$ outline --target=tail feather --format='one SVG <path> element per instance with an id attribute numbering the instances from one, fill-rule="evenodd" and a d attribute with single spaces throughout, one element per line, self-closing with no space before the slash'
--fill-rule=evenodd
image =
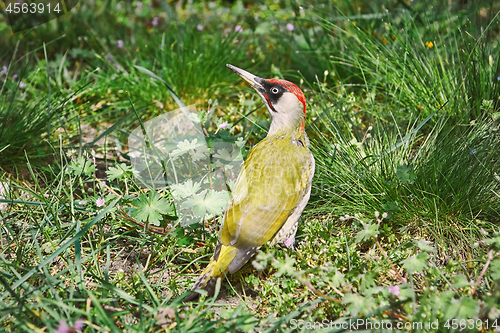
<path id="1" fill-rule="evenodd" d="M 183 301 L 184 302 L 189 302 L 197 300 L 200 296 L 199 292 L 195 292 L 195 290 L 203 290 L 207 291 L 207 297 L 211 297 L 214 294 L 217 281 L 221 277 L 209 277 L 202 288 L 200 287 L 196 287 L 195 288 L 196 284 L 192 287 L 191 292 Z"/>
<path id="2" fill-rule="evenodd" d="M 214 255 L 208 265 L 201 274 L 191 289 L 192 293 L 185 298 L 183 302 L 187 302 L 195 300 L 201 295 L 194 290 L 207 290 L 208 296 L 212 296 L 214 293 L 217 279 L 223 277 L 229 273 L 231 274 L 240 269 L 244 264 L 248 262 L 260 247 L 255 247 L 237 248 L 232 246 L 228 246 L 218 243 L 215 250 Z"/>
<path id="3" fill-rule="evenodd" d="M 199 297 L 199 293 L 193 291 L 201 289 L 208 291 L 208 296 L 212 296 L 214 292 L 217 279 L 228 273 L 228 267 L 236 256 L 238 251 L 235 247 L 218 244 L 214 256 L 211 261 L 191 288 L 192 293 L 185 298 L 184 302 L 193 301 Z"/>

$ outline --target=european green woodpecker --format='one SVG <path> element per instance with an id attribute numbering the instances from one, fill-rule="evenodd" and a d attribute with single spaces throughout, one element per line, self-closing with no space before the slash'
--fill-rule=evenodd
<path id="1" fill-rule="evenodd" d="M 211 261 L 194 284 L 191 290 L 204 289 L 212 296 L 218 278 L 228 273 L 234 273 L 250 260 L 260 247 L 271 240 L 271 245 L 282 243 L 289 247 L 293 246 L 300 216 L 310 197 L 311 184 L 315 168 L 314 158 L 309 150 L 309 141 L 304 130 L 306 107 L 306 100 L 302 91 L 294 84 L 285 80 L 275 79 L 264 79 L 229 64 L 227 66 L 251 85 L 262 99 L 267 108 L 272 120 L 267 136 L 251 149 L 236 182 L 223 218 L 218 241 Z M 200 294 L 192 292 L 184 301 L 194 300 Z"/>

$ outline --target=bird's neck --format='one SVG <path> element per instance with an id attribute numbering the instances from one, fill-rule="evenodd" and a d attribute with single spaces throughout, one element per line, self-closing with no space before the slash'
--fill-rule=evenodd
<path id="1" fill-rule="evenodd" d="M 305 117 L 301 117 L 301 119 L 274 119 L 272 121 L 268 132 L 268 136 L 294 135 L 298 137 L 304 132 Z M 281 120 L 286 120 L 282 122 Z"/>
<path id="2" fill-rule="evenodd" d="M 292 140 L 297 140 L 303 135 L 304 131 L 304 127 L 303 123 L 298 124 L 295 126 L 288 127 L 280 126 L 274 126 L 272 125 L 276 122 L 272 122 L 267 135 L 267 138 L 287 138 L 291 136 Z"/>

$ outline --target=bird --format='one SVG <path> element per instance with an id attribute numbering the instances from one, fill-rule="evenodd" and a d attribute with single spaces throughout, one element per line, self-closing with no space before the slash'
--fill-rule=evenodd
<path id="1" fill-rule="evenodd" d="M 185 298 L 184 302 L 196 300 L 200 294 L 194 291 L 201 289 L 207 291 L 208 297 L 213 295 L 217 279 L 238 271 L 266 243 L 272 245 L 283 244 L 289 248 L 293 246 L 301 215 L 310 198 L 312 181 L 315 169 L 314 157 L 309 149 L 309 140 L 305 132 L 306 99 L 301 89 L 291 82 L 281 79 L 264 79 L 227 63 L 229 68 L 247 82 L 258 94 L 264 103 L 271 117 L 271 123 L 266 137 L 251 149 L 241 169 L 233 189 L 225 212 L 223 216 L 217 244 L 211 260 L 191 288 L 191 293 Z"/>

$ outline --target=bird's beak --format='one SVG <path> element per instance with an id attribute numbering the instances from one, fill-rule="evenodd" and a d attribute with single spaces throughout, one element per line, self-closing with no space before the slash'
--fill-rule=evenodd
<path id="1" fill-rule="evenodd" d="M 244 70 L 229 64 L 227 64 L 227 68 L 228 67 L 237 74 L 241 77 L 247 82 L 260 94 L 261 90 L 263 90 L 263 86 L 260 82 L 265 79 L 263 79 L 248 72 Z"/>

